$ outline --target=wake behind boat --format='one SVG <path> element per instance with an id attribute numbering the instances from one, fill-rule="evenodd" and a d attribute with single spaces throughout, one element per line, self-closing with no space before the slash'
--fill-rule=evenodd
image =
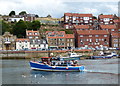
<path id="1" fill-rule="evenodd" d="M 64 58 L 56 57 L 58 58 L 54 57 L 42 57 L 41 60 L 43 60 L 39 62 L 35 61 L 30 61 L 30 63 L 31 69 L 35 70 L 48 71 L 82 71 L 86 68 L 83 67 L 85 66 L 79 65 L 77 63 L 78 58 L 74 58 L 62 57 Z"/>

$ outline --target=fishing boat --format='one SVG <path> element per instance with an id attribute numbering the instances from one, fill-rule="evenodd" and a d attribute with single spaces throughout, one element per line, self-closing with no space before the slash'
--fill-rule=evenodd
<path id="1" fill-rule="evenodd" d="M 57 57 L 58 58 L 54 57 L 42 57 L 40 62 L 38 61 L 30 61 L 30 65 L 32 70 L 48 71 L 84 71 L 84 69 L 85 69 L 83 65 L 78 65 L 77 63 L 77 59 L 76 58 L 72 58 L 62 57 L 63 58 Z"/>

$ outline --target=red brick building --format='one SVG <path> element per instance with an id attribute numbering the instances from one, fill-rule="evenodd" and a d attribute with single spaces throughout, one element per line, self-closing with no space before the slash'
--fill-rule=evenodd
<path id="1" fill-rule="evenodd" d="M 99 24 L 103 25 L 107 25 L 110 24 L 108 25 L 114 24 L 114 20 L 113 22 L 114 18 L 114 15 L 100 15 L 99 14 L 98 19 Z"/>
<path id="2" fill-rule="evenodd" d="M 100 25 L 99 28 L 101 30 L 106 30 L 110 32 L 108 33 L 117 32 L 118 32 L 118 27 L 117 29 L 116 25 Z"/>
<path id="3" fill-rule="evenodd" d="M 85 47 L 86 46 L 96 48 L 96 47 L 100 47 L 104 46 L 105 47 L 109 47 L 109 32 L 105 30 L 88 30 L 84 31 L 77 31 L 76 38 L 77 47 Z"/>
<path id="4" fill-rule="evenodd" d="M 46 38 L 48 42 L 48 46 L 51 48 L 74 48 L 75 47 L 75 43 L 74 34 L 66 34 L 65 31 L 46 31 Z"/>
<path id="5" fill-rule="evenodd" d="M 73 25 L 93 25 L 93 15 L 91 14 L 86 14 L 72 13 L 64 13 L 64 28 L 69 29 L 73 29 Z"/>
<path id="6" fill-rule="evenodd" d="M 116 48 L 120 48 L 120 33 L 111 33 L 111 41 L 112 47 Z"/>

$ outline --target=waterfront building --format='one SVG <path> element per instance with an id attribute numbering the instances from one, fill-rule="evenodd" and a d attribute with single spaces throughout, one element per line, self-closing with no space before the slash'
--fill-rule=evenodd
<path id="1" fill-rule="evenodd" d="M 64 28 L 69 29 L 73 29 L 73 25 L 93 25 L 93 15 L 91 14 L 86 14 L 72 13 L 64 13 Z"/>
<path id="2" fill-rule="evenodd" d="M 17 50 L 30 49 L 30 40 L 25 38 L 18 38 L 20 39 L 16 39 L 16 48 Z"/>
<path id="3" fill-rule="evenodd" d="M 30 41 L 30 49 L 48 49 L 48 44 L 46 40 L 47 39 L 41 39 L 39 31 L 27 30 L 26 31 L 26 39 L 27 37 Z"/>
<path id="4" fill-rule="evenodd" d="M 15 42 L 17 37 L 12 34 L 9 33 L 11 32 L 5 32 L 4 34 L 0 36 L 0 50 L 14 50 L 15 48 Z"/>
<path id="5" fill-rule="evenodd" d="M 109 32 L 105 30 L 88 30 L 84 31 L 86 30 L 82 31 L 84 30 L 80 31 L 81 30 L 77 31 L 76 38 L 76 46 L 79 47 L 91 47 L 95 48 L 100 47 L 109 47 Z"/>
<path id="6" fill-rule="evenodd" d="M 112 47 L 116 48 L 120 48 L 120 33 L 111 33 L 111 43 Z"/>
<path id="7" fill-rule="evenodd" d="M 48 44 L 46 40 L 44 39 L 30 39 L 30 49 L 48 49 Z"/>
<path id="8" fill-rule="evenodd" d="M 51 48 L 56 48 L 60 49 L 64 48 L 65 49 L 74 48 L 75 46 L 75 41 L 74 34 L 66 34 L 65 31 L 46 31 L 46 38 L 48 42 L 48 46 Z"/>

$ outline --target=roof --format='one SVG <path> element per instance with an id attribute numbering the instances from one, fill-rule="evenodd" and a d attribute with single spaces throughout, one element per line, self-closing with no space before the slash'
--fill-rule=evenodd
<path id="1" fill-rule="evenodd" d="M 27 30 L 25 31 L 28 32 L 39 32 L 39 31 Z"/>
<path id="2" fill-rule="evenodd" d="M 67 34 L 66 33 L 65 38 L 74 38 L 74 34 Z"/>
<path id="3" fill-rule="evenodd" d="M 73 13 L 64 13 L 65 16 L 70 16 L 83 17 L 92 17 L 94 15 L 90 14 L 85 14 Z"/>
<path id="4" fill-rule="evenodd" d="M 113 18 L 113 15 L 99 15 L 99 18 Z"/>
<path id="5" fill-rule="evenodd" d="M 16 41 L 29 41 L 29 39 L 23 38 L 20 38 L 16 39 Z"/>
<path id="6" fill-rule="evenodd" d="M 89 30 L 83 31 L 81 30 L 76 32 L 81 35 L 100 35 L 105 34 L 109 34 L 109 32 L 105 30 Z"/>
<path id="7" fill-rule="evenodd" d="M 100 25 L 101 28 L 113 29 L 117 27 L 114 25 Z"/>
<path id="8" fill-rule="evenodd" d="M 27 35 L 31 36 L 29 35 L 36 35 L 34 36 L 38 35 L 39 36 L 39 31 L 27 30 L 26 31 L 26 35 L 29 36 Z M 32 33 L 33 34 L 28 34 L 28 33 Z M 38 34 L 34 34 L 34 33 L 38 33 Z"/>
<path id="9" fill-rule="evenodd" d="M 79 29 L 79 28 L 83 29 L 87 29 L 91 26 L 87 25 L 74 25 L 75 29 Z"/>
<path id="10" fill-rule="evenodd" d="M 46 31 L 46 34 L 51 35 L 64 35 L 65 33 L 65 31 Z"/>
<path id="11" fill-rule="evenodd" d="M 47 36 L 48 34 L 48 38 L 74 38 L 74 34 L 66 34 L 65 31 L 46 31 Z M 56 35 L 54 36 L 49 36 L 50 35 Z M 65 35 L 63 36 L 58 36 L 60 35 Z"/>
<path id="12" fill-rule="evenodd" d="M 112 20 L 116 23 L 119 23 L 120 21 L 120 19 Z"/>

